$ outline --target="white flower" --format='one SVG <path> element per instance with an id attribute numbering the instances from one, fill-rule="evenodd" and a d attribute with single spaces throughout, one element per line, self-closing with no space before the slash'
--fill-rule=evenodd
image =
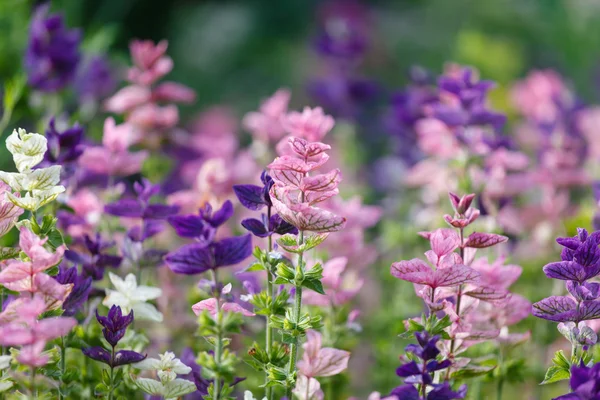
<path id="1" fill-rule="evenodd" d="M 2 355 L 4 356 L 0 356 L 0 370 L 3 370 L 9 368 L 12 360 L 12 356 L 10 355 Z"/>
<path id="2" fill-rule="evenodd" d="M 157 322 L 162 322 L 163 316 L 154 305 L 147 303 L 146 301 L 156 299 L 162 295 L 162 290 L 158 288 L 146 286 L 138 286 L 135 276 L 131 273 L 126 276 L 124 280 L 109 271 L 109 277 L 116 290 L 106 289 L 106 297 L 102 303 L 108 307 L 115 305 L 120 306 L 124 314 L 129 313 L 132 309 L 134 312 L 134 318 L 142 320 L 149 320 Z"/>
<path id="3" fill-rule="evenodd" d="M 250 391 L 245 391 L 244 394 L 244 400 L 257 400 Z M 264 397 L 263 400 L 265 400 L 268 398 Z"/>
<path id="4" fill-rule="evenodd" d="M 193 370 L 177 358 L 176 358 L 174 353 L 170 352 L 166 352 L 163 354 L 159 355 L 160 359 L 152 358 L 147 358 L 140 362 L 133 365 L 137 368 L 143 370 L 152 370 L 156 371 L 163 384 L 165 384 L 175 379 L 177 375 L 188 374 Z"/>
<path id="5" fill-rule="evenodd" d="M 42 135 L 35 133 L 28 133 L 20 127 L 17 132 L 16 128 L 6 141 L 6 146 L 13 156 L 13 159 L 19 172 L 23 173 L 28 172 L 35 166 L 41 162 L 47 150 L 47 139 Z"/>
<path id="6" fill-rule="evenodd" d="M 177 374 L 186 374 L 190 373 L 192 369 L 175 357 L 174 353 L 170 352 L 166 352 L 160 355 L 160 359 L 152 358 L 148 358 L 140 362 L 133 365 L 136 368 L 143 370 L 151 370 L 156 371 L 161 381 L 147 378 L 140 378 L 136 379 L 137 386 L 146 393 L 153 395 L 163 396 L 167 399 L 174 399 L 189 393 L 196 391 L 195 383 L 191 381 L 177 378 Z"/>
<path id="7" fill-rule="evenodd" d="M 64 186 L 58 185 L 60 178 L 61 166 L 54 166 L 33 170 L 31 169 L 41 162 L 47 149 L 47 139 L 43 136 L 36 133 L 26 133 L 24 129 L 14 130 L 6 141 L 7 149 L 12 153 L 15 164 L 19 172 L 11 173 L 0 171 L 0 179 L 10 186 L 14 191 L 27 193 L 22 197 L 16 196 L 9 192 L 5 194 L 7 200 L 19 207 L 33 211 L 56 199 L 59 194 L 65 191 Z"/>

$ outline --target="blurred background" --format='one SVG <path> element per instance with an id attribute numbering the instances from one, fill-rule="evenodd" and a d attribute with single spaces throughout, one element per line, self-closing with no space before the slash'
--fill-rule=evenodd
<path id="1" fill-rule="evenodd" d="M 386 183 L 378 181 L 377 164 L 393 154 L 402 153 L 410 158 L 411 147 L 394 151 L 389 144 L 394 130 L 385 122 L 395 94 L 409 82 L 411 68 L 418 65 L 437 76 L 450 61 L 478 68 L 481 76 L 499 83 L 490 95 L 493 107 L 509 116 L 508 132 L 517 113 L 508 99 L 512 83 L 534 69 L 552 69 L 563 75 L 575 94 L 587 103 L 598 102 L 600 94 L 600 0 L 451 0 L 342 1 L 286 0 L 209 1 L 193 0 L 53 0 L 51 10 L 63 12 L 68 26 L 81 28 L 83 36 L 82 48 L 86 56 L 100 55 L 106 58 L 117 77 L 129 63 L 129 42 L 133 39 L 167 40 L 174 67 L 168 79 L 187 85 L 197 92 L 197 103 L 179 107 L 183 127 L 211 106 L 228 106 L 238 119 L 259 106 L 259 102 L 283 86 L 293 93 L 290 109 L 321 105 L 338 120 L 338 129 L 350 131 L 343 142 L 345 161 L 353 168 L 363 185 L 348 191 L 361 194 L 367 203 L 381 205 L 390 217 L 366 233 L 378 245 L 379 257 L 367 272 L 374 283 L 364 287 L 360 301 L 373 312 L 363 323 L 355 363 L 367 362 L 350 370 L 352 394 L 363 400 L 371 390 L 386 391 L 400 383 L 394 372 L 406 342 L 396 338 L 403 329 L 402 319 L 420 314 L 411 285 L 389 277 L 390 262 L 419 256 L 426 249 L 412 224 L 411 203 L 417 197 L 395 180 L 406 166 L 403 162 L 391 163 L 397 174 L 385 175 Z M 548 363 L 546 347 L 556 340 L 555 325 L 530 318 L 521 324 L 532 331 L 537 343 L 519 354 L 525 362 L 515 363 L 515 381 L 509 384 L 504 398 L 549 398 L 565 388 L 541 388 L 536 384 L 541 381 Z M 0 0 L 0 79 L 5 82 L 21 69 L 28 36 L 28 22 L 36 2 L 23 0 Z M 515 290 L 535 302 L 553 290 L 540 270 L 546 261 L 558 257 L 557 251 L 521 263 L 525 271 Z M 356 23 L 358 36 L 344 55 L 323 48 L 322 32 L 336 30 L 335 19 L 329 18 L 341 9 Z M 6 136 L 13 126 L 36 128 L 36 122 L 26 118 L 32 101 L 18 104 Z M 470 395 L 472 399 L 489 399 L 485 379 L 478 382 Z M 350 89 L 337 87 L 340 70 L 354 79 Z M 90 135 L 101 137 L 101 123 L 90 127 Z M 6 152 L 0 152 L 0 168 L 11 163 Z M 250 142 L 249 135 L 239 128 L 240 141 Z M 562 233 L 572 232 L 575 222 Z M 592 202 L 586 212 L 591 215 Z"/>

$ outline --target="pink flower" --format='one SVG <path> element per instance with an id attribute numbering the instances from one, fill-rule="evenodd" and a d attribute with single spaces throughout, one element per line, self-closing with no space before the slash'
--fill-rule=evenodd
<path id="1" fill-rule="evenodd" d="M 323 277 L 322 282 L 326 294 L 322 295 L 312 291 L 304 291 L 303 298 L 306 304 L 325 307 L 330 305 L 339 306 L 346 304 L 354 298 L 358 293 L 363 285 L 363 280 L 359 278 L 351 271 L 344 274 L 348 261 L 346 257 L 337 257 L 331 259 L 323 265 Z"/>
<path id="2" fill-rule="evenodd" d="M 178 108 L 174 105 L 159 106 L 153 103 L 150 103 L 139 106 L 128 115 L 127 122 L 143 130 L 149 131 L 158 130 L 166 130 L 176 126 L 179 120 Z"/>
<path id="3" fill-rule="evenodd" d="M 118 114 L 124 114 L 141 105 L 150 101 L 152 94 L 148 87 L 136 85 L 130 85 L 120 90 L 105 102 L 105 110 Z"/>
<path id="4" fill-rule="evenodd" d="M 193 305 L 192 308 L 193 312 L 198 316 L 204 311 L 206 311 L 214 318 L 217 314 L 217 300 L 214 298 L 208 298 L 210 299 L 203 300 Z M 221 310 L 225 312 L 229 312 L 238 313 L 249 317 L 255 315 L 255 314 L 247 310 L 240 305 L 236 303 L 230 302 L 226 302 L 221 305 Z"/>
<path id="5" fill-rule="evenodd" d="M 258 112 L 250 112 L 244 117 L 243 122 L 245 129 L 249 130 L 255 138 L 266 142 L 279 139 L 284 135 L 285 130 L 282 124 L 282 120 L 285 116 L 288 108 L 288 104 L 291 96 L 290 90 L 280 89 L 269 98 L 262 103 Z"/>
<path id="6" fill-rule="evenodd" d="M 24 211 L 24 210 L 14 205 L 12 202 L 8 201 L 5 195 L 7 193 L 12 193 L 12 192 L 9 186 L 3 182 L 0 181 L 0 237 L 4 236 L 7 233 L 11 230 L 18 218 Z"/>
<path id="7" fill-rule="evenodd" d="M 505 257 L 498 257 L 493 263 L 489 263 L 486 257 L 482 257 L 475 260 L 471 265 L 471 267 L 480 273 L 480 284 L 486 286 L 504 289 L 507 289 L 518 279 L 522 272 L 522 268 L 517 265 L 504 265 Z"/>
<path id="8" fill-rule="evenodd" d="M 104 209 L 104 205 L 100 199 L 91 191 L 87 188 L 83 188 L 67 200 L 67 205 L 72 208 L 76 217 L 78 218 L 76 222 L 68 226 L 67 230 L 70 235 L 74 237 L 81 237 L 86 234 L 92 234 L 94 228 L 100 220 Z"/>
<path id="9" fill-rule="evenodd" d="M 116 125 L 113 118 L 106 118 L 104 126 L 103 147 L 88 147 L 81 156 L 78 161 L 81 166 L 91 171 L 101 174 L 105 174 L 113 176 L 126 176 L 131 175 L 140 171 L 142 166 L 143 161 L 147 158 L 147 153 L 143 151 L 133 153 L 129 152 L 128 147 L 137 141 L 139 137 L 133 127 L 127 123 L 119 125 Z"/>
<path id="10" fill-rule="evenodd" d="M 515 85 L 512 90 L 512 99 L 517 109 L 525 116 L 536 121 L 543 122 L 553 122 L 560 111 L 556 102 L 556 100 L 564 97 L 567 92 L 566 87 L 561 77 L 553 71 L 549 70 L 531 71 L 526 78 Z"/>
<path id="11" fill-rule="evenodd" d="M 324 393 L 321 389 L 319 381 L 314 378 L 310 378 L 303 375 L 299 374 L 296 381 L 296 386 L 293 391 L 296 398 L 300 400 L 324 400 Z"/>
<path id="12" fill-rule="evenodd" d="M 152 92 L 152 100 L 155 102 L 163 102 L 186 103 L 193 103 L 196 98 L 196 93 L 188 87 L 175 82 L 164 82 L 157 85 Z"/>
<path id="13" fill-rule="evenodd" d="M 145 86 L 150 85 L 171 71 L 173 64 L 172 59 L 165 55 L 168 46 L 168 42 L 164 40 L 155 45 L 152 41 L 148 40 L 141 41 L 135 40 L 130 43 L 130 50 L 134 66 L 128 72 L 128 80 Z"/>
<path id="14" fill-rule="evenodd" d="M 194 122 L 191 128 L 192 135 L 191 142 L 192 147 L 206 158 L 220 157 L 228 160 L 234 157 L 239 145 L 236 133 L 238 130 L 238 123 L 236 117 L 230 109 L 225 107 L 212 107 L 206 111 L 202 112 Z M 186 141 L 190 139 L 185 138 Z"/>
<path id="15" fill-rule="evenodd" d="M 324 114 L 322 108 L 318 107 L 312 109 L 306 106 L 302 112 L 291 112 L 282 118 L 282 124 L 285 130 L 293 136 L 312 142 L 316 142 L 321 141 L 326 134 L 334 127 L 334 120 L 331 116 Z"/>
<path id="16" fill-rule="evenodd" d="M 418 137 L 418 142 L 419 146 L 426 154 L 444 159 L 450 159 L 455 158 L 460 151 L 460 144 L 456 138 L 455 133 L 441 121 L 434 118 L 426 118 L 418 121 L 415 126 Z"/>
<path id="17" fill-rule="evenodd" d="M 0 343 L 4 346 L 21 346 L 20 352 L 16 360 L 22 364 L 34 367 L 39 367 L 45 365 L 48 361 L 48 356 L 42 353 L 47 342 L 67 334 L 78 322 L 73 318 L 61 317 L 56 317 L 37 320 L 38 316 L 45 311 L 44 301 L 37 295 L 30 299 L 20 299 L 16 300 L 17 304 L 11 308 L 15 318 L 0 325 Z M 10 310 L 7 309 L 3 314 Z"/>
<path id="18" fill-rule="evenodd" d="M 298 361 L 298 369 L 301 374 L 307 377 L 326 377 L 338 374 L 347 369 L 348 363 L 350 356 L 349 352 L 332 348 L 322 348 L 321 334 L 313 330 L 306 331 L 307 341 L 303 346 L 304 352 L 302 360 Z"/>
<path id="19" fill-rule="evenodd" d="M 337 186 L 341 180 L 340 171 L 336 169 L 324 174 L 308 175 L 326 163 L 329 157 L 325 152 L 330 146 L 317 142 L 309 142 L 303 139 L 292 137 L 287 140 L 293 154 L 277 157 L 268 167 L 275 182 L 271 189 L 270 194 L 273 206 L 282 218 L 299 229 L 321 233 L 332 232 L 342 229 L 347 220 L 323 209 L 313 206 L 339 193 Z"/>
<path id="20" fill-rule="evenodd" d="M 66 248 L 64 245 L 58 247 L 54 253 L 49 252 L 43 245 L 46 243 L 47 239 L 41 239 L 24 226 L 20 228 L 20 246 L 22 251 L 29 257 L 29 261 L 13 260 L 9 260 L 6 266 L 0 273 L 0 283 L 10 290 L 36 292 L 43 289 L 55 293 L 56 289 L 43 278 L 36 276 L 59 263 L 63 255 Z"/>

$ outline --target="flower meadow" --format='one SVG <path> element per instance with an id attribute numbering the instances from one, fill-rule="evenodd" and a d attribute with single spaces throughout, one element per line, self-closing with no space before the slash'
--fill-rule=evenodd
<path id="1" fill-rule="evenodd" d="M 109 26 L 93 31 L 70 22 L 68 3 L 0 2 L 0 18 L 15 39 L 0 39 L 0 50 L 19 55 L 20 62 L 2 82 L 0 115 L 0 399 L 367 400 L 535 399 L 600 400 L 600 109 L 579 92 L 568 75 L 548 67 L 524 68 L 509 78 L 468 51 L 455 55 L 461 62 L 441 62 L 435 69 L 422 67 L 413 59 L 402 86 L 390 89 L 376 71 L 382 57 L 376 19 L 386 26 L 383 12 L 358 1 L 319 2 L 314 11 L 315 28 L 303 45 L 311 60 L 299 89 L 265 76 L 247 104 L 203 104 L 210 95 L 178 78 L 175 54 L 183 47 L 161 38 L 133 36 Z M 470 33 L 466 48 L 485 47 L 490 57 L 510 51 L 490 39 Z M 239 86 L 232 93 L 246 100 L 249 95 Z"/>

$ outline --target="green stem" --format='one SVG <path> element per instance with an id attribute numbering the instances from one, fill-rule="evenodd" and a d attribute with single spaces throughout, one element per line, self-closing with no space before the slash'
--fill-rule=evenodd
<path id="1" fill-rule="evenodd" d="M 216 306 L 217 334 L 215 346 L 214 358 L 217 369 L 220 369 L 223 346 L 223 340 L 222 327 L 223 315 L 220 309 L 220 294 L 216 270 L 212 270 L 212 274 L 214 285 L 214 294 L 216 301 Z M 218 371 L 216 371 L 213 383 L 213 400 L 219 400 L 221 396 L 221 379 Z"/>
<path id="2" fill-rule="evenodd" d="M 32 399 L 36 400 L 35 399 L 37 398 L 36 381 L 36 369 L 35 367 L 31 367 L 31 387 Z"/>
<path id="3" fill-rule="evenodd" d="M 464 263 L 464 248 L 463 244 L 464 240 L 464 229 L 459 227 L 459 232 L 460 244 L 459 251 L 461 259 Z M 456 313 L 460 318 L 460 310 L 463 286 L 460 284 L 457 296 L 456 305 Z M 450 354 L 453 354 L 455 349 L 455 342 L 454 337 L 451 341 L 450 350 Z M 449 367 L 448 372 L 449 374 L 450 369 Z"/>
<path id="4" fill-rule="evenodd" d="M 62 393 L 64 376 L 66 369 L 66 350 L 64 342 L 64 337 L 65 336 L 61 337 L 61 344 L 60 348 L 61 352 L 61 357 L 60 366 L 61 370 L 60 385 L 58 393 L 59 393 L 59 399 L 61 400 L 64 398 Z"/>
<path id="5" fill-rule="evenodd" d="M 294 336 L 293 340 L 290 346 L 290 357 L 288 367 L 288 376 L 292 376 L 295 371 L 298 352 L 299 340 L 298 336 Z M 300 320 L 302 303 L 302 285 L 295 285 L 295 296 L 293 320 L 292 322 L 297 326 Z M 296 275 L 303 275 L 303 252 L 298 253 L 298 262 L 296 266 Z M 298 244 L 301 246 L 304 242 L 304 231 L 300 231 Z M 292 399 L 292 388 L 291 386 L 286 389 L 286 396 L 288 399 Z"/>
<path id="6" fill-rule="evenodd" d="M 115 348 L 113 345 L 111 355 L 110 381 L 110 386 L 109 391 L 108 400 L 113 400 L 114 384 L 114 367 L 113 367 L 115 355 Z"/>
<path id="7" fill-rule="evenodd" d="M 496 400 L 502 400 L 504 381 L 504 374 L 503 376 L 504 371 L 502 370 L 503 366 L 503 355 L 502 348 L 500 348 L 499 354 L 498 367 L 499 371 L 500 369 L 500 376 L 497 384 L 496 391 Z"/>
<path id="8" fill-rule="evenodd" d="M 4 307 L 5 295 L 4 288 L 1 288 L 0 291 L 0 312 L 4 311 Z M 2 344 L 1 349 L 1 355 L 5 355 L 6 349 Z"/>
<path id="9" fill-rule="evenodd" d="M 270 299 L 270 303 L 269 312 L 266 318 L 266 353 L 267 353 L 269 362 L 271 362 L 272 349 L 273 345 L 273 330 L 270 318 L 272 314 L 274 297 L 273 273 L 270 269 L 270 265 L 267 274 L 267 292 Z M 273 387 L 267 386 L 265 395 L 268 400 L 273 400 Z M 268 254 L 270 254 L 272 250 L 272 237 L 268 236 Z M 271 216 L 271 208 L 268 206 L 267 217 L 267 221 L 269 221 Z M 268 376 L 268 372 L 265 368 L 265 384 L 268 384 L 269 380 Z"/>

